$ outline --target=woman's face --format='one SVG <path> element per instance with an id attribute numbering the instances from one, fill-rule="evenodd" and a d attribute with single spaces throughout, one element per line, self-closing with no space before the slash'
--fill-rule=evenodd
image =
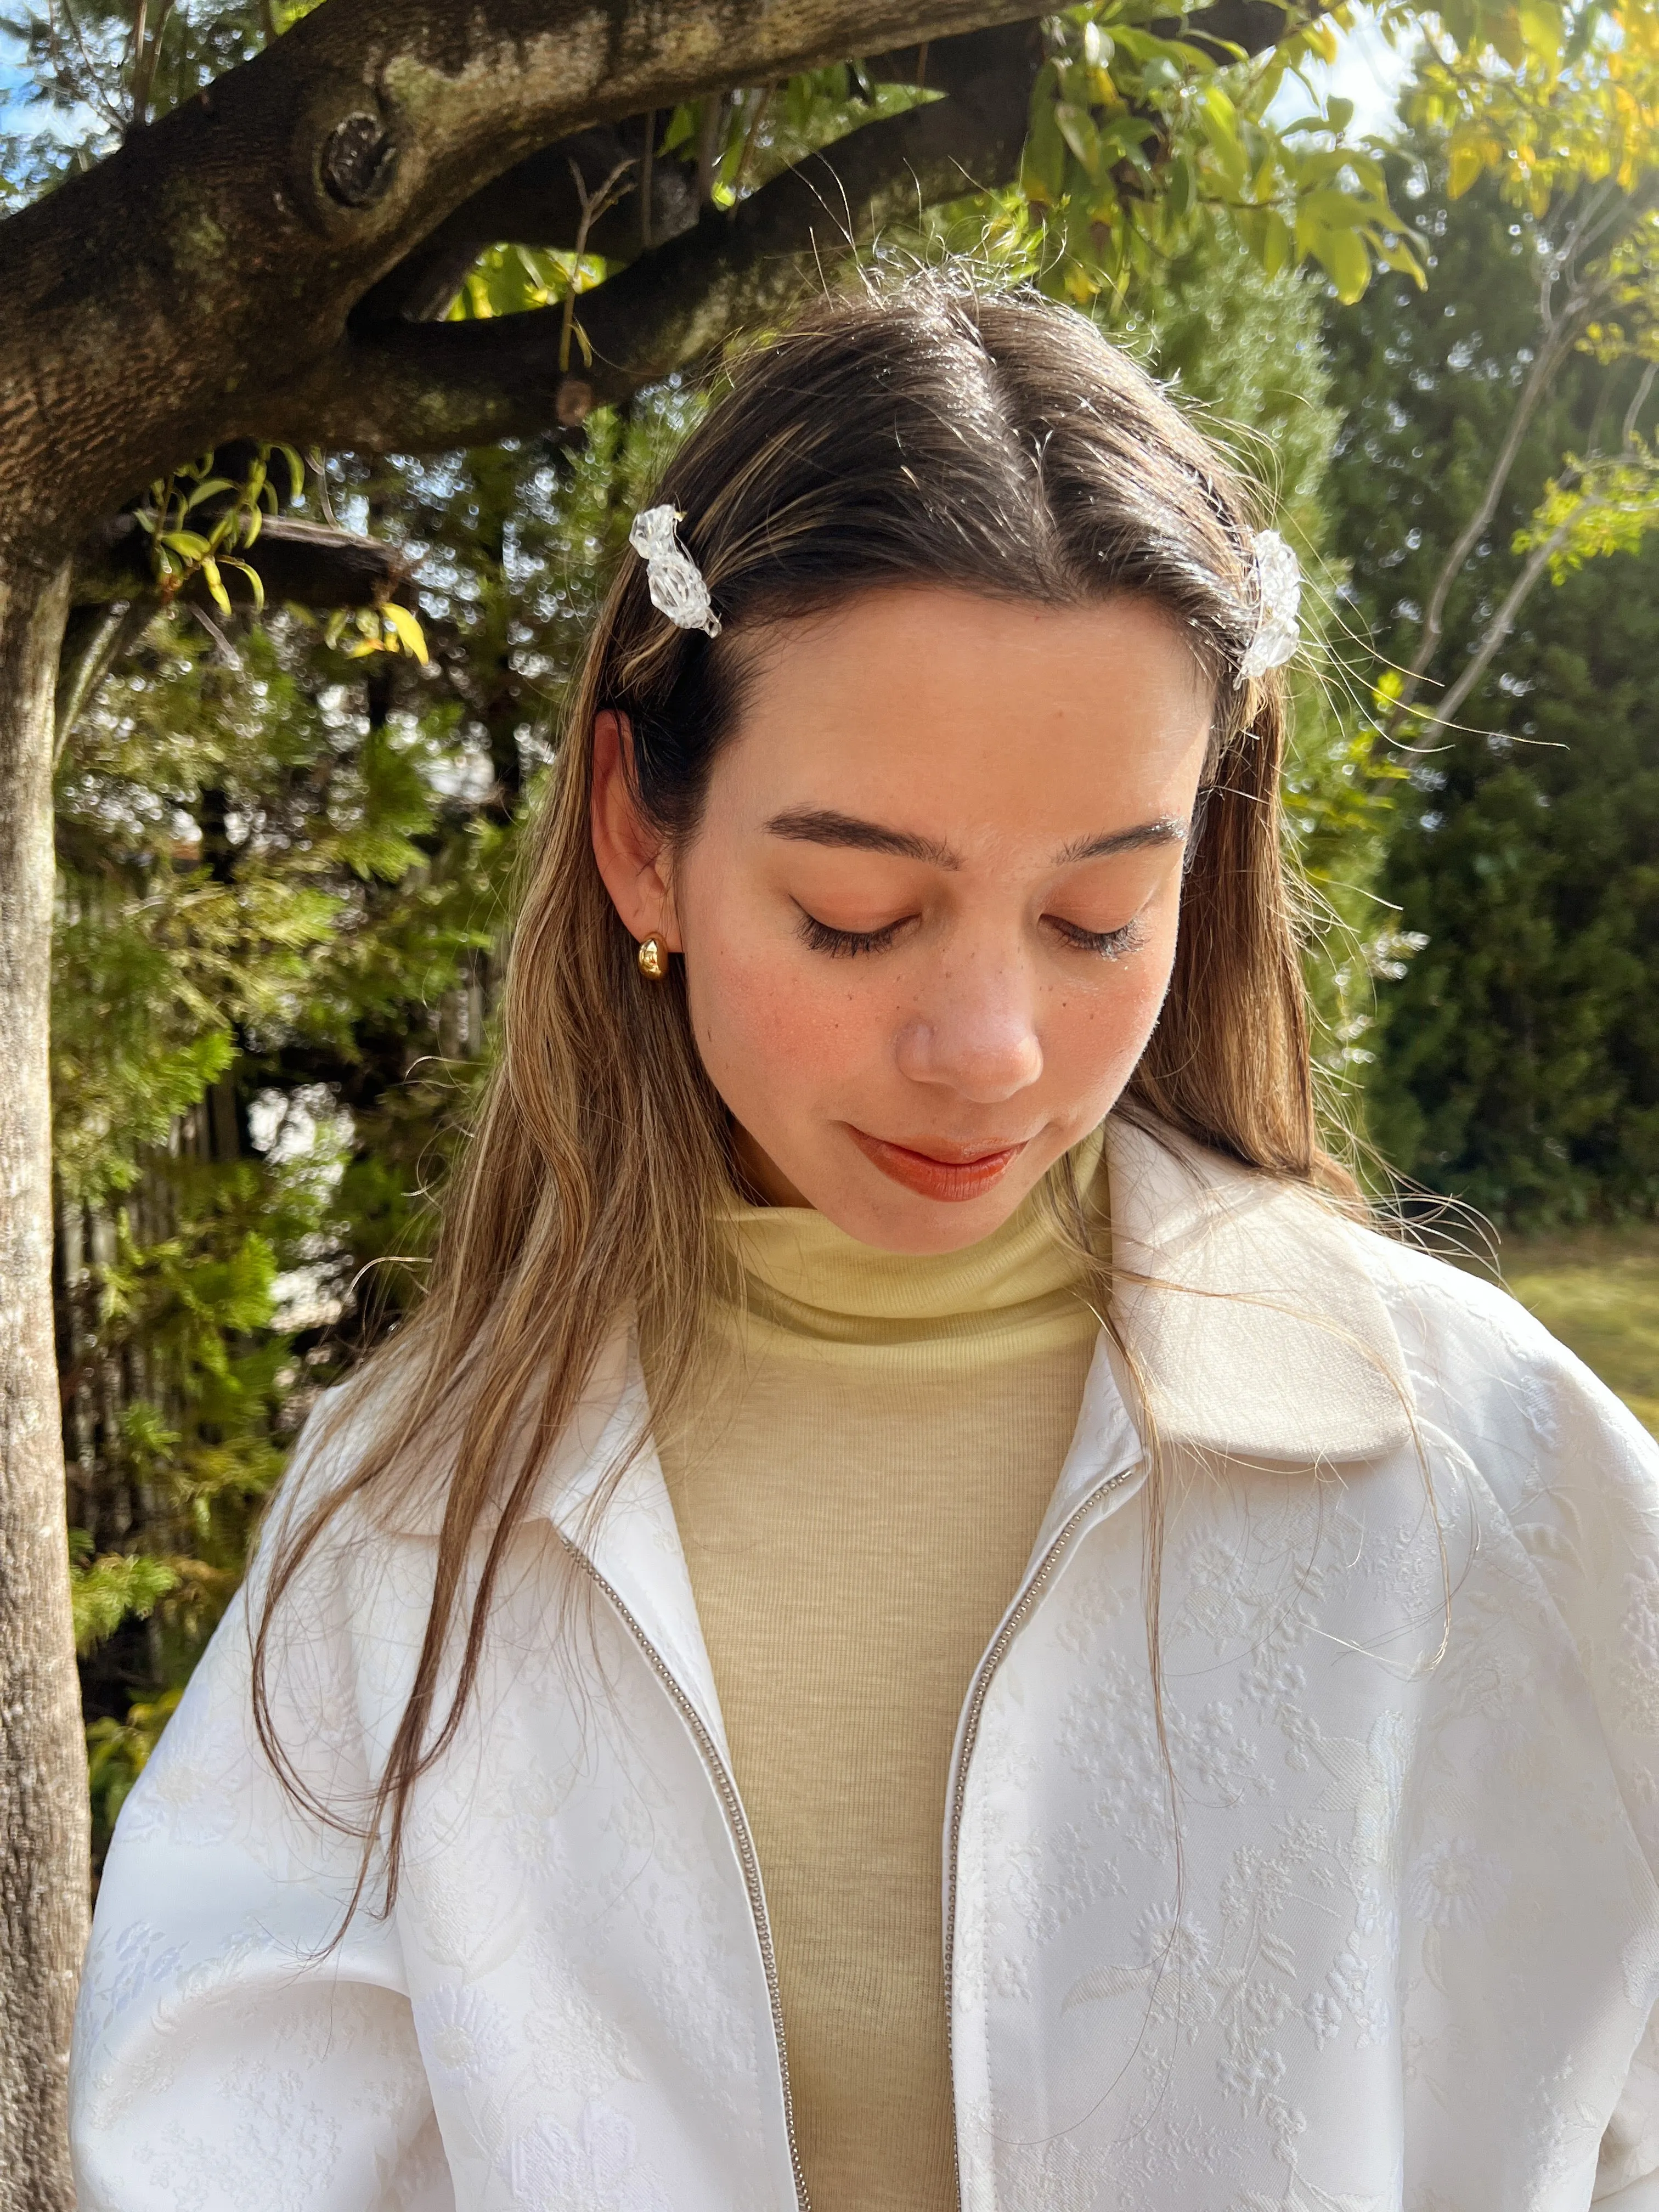
<path id="1" fill-rule="evenodd" d="M 1170 618 L 1129 598 L 1079 611 L 1011 604 L 932 586 L 875 591 L 823 617 L 780 626 L 757 647 L 740 728 L 715 763 L 699 830 L 670 854 L 636 821 L 619 768 L 626 730 L 610 714 L 596 727 L 595 852 L 623 919 L 637 938 L 654 929 L 684 959 L 694 1031 L 709 1075 L 733 1115 L 747 1171 L 774 1203 L 813 1206 L 858 1240 L 918 1255 L 963 1248 L 997 1230 L 1060 1154 L 1099 1123 L 1117 1098 L 1152 1031 L 1172 968 L 1184 850 L 1211 724 L 1212 691 Z"/>

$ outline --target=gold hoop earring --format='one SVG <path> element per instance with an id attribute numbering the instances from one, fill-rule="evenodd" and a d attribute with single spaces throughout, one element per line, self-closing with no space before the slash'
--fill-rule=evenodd
<path id="1" fill-rule="evenodd" d="M 661 937 L 653 932 L 639 943 L 636 954 L 637 965 L 642 976 L 653 982 L 661 982 L 668 974 L 668 948 Z"/>

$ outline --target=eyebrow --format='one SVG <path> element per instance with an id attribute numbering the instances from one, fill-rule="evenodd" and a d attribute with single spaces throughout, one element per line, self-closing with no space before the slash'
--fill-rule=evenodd
<path id="1" fill-rule="evenodd" d="M 1189 823 L 1176 817 L 1164 817 L 1132 828 L 1075 842 L 1066 847 L 1058 857 L 1063 866 L 1155 845 L 1182 842 L 1188 835 Z"/>
<path id="2" fill-rule="evenodd" d="M 769 833 L 792 841 L 881 853 L 952 871 L 961 868 L 961 860 L 949 847 L 935 840 L 829 809 L 805 809 L 782 811 L 765 824 Z M 1150 846 L 1180 842 L 1187 836 L 1188 823 L 1176 817 L 1164 817 L 1124 830 L 1073 841 L 1058 856 L 1058 865 L 1067 866 Z"/>
<path id="3" fill-rule="evenodd" d="M 928 838 L 830 810 L 805 809 L 786 811 L 772 817 L 766 825 L 770 834 L 797 842 L 870 851 L 910 859 L 950 871 L 960 868 L 961 861 L 947 846 Z"/>

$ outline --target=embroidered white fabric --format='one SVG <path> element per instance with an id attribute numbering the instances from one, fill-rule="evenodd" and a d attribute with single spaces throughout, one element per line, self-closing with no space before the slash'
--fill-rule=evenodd
<path id="1" fill-rule="evenodd" d="M 719 635 L 721 624 L 714 613 L 707 585 L 700 569 L 678 541 L 676 532 L 678 514 L 671 505 L 662 505 L 637 513 L 630 527 L 629 544 L 647 562 L 647 590 L 653 604 L 678 628 L 701 629 L 712 638 Z"/>
<path id="2" fill-rule="evenodd" d="M 1595 1379 L 1500 1291 L 1344 1223 L 1263 1176 L 1109 1124 L 1114 1242 L 1129 1273 L 1200 1293 L 1127 1288 L 1117 1318 L 1153 1385 L 1168 1460 L 1162 1655 L 1172 1802 L 1146 1673 L 1141 1448 L 1104 1338 L 1033 1566 L 1080 1515 L 986 1689 L 965 1773 L 951 1925 L 955 2078 L 963 2212 L 1567 2212 L 1659 2205 L 1659 1450 Z M 122 1814 L 100 1893 L 74 2047 L 72 2131 L 82 2212 L 797 2212 L 782 2080 L 761 1943 L 732 1828 L 688 1709 L 724 1758 L 720 1711 L 665 1488 L 647 1450 L 598 1534 L 594 1564 L 629 1615 L 600 1601 L 587 1648 L 552 1635 L 568 1531 L 643 1406 L 642 1383 L 625 1338 L 612 1351 L 507 1564 L 477 1688 L 457 1740 L 411 1800 L 404 1881 L 390 1921 L 364 1913 L 328 1948 L 356 1869 L 356 1847 L 284 1800 L 259 1754 L 249 1718 L 246 1601 L 234 1604 Z M 362 1803 L 408 1689 L 432 1579 L 435 1516 L 393 1538 L 358 1509 L 305 1575 L 279 1639 L 275 1718 L 309 1784 L 335 1802 Z M 290 1504 L 334 1477 L 313 1435 L 289 1480 Z"/>
<path id="3" fill-rule="evenodd" d="M 1276 531 L 1255 532 L 1252 539 L 1257 617 L 1255 634 L 1241 662 L 1238 682 L 1252 681 L 1292 659 L 1299 641 L 1301 574 L 1295 551 Z"/>

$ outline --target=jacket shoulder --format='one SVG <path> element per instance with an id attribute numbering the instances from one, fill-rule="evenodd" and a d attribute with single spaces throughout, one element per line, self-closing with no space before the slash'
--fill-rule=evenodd
<path id="1" fill-rule="evenodd" d="M 1480 1468 L 1507 1506 L 1513 1507 L 1548 1478 L 1551 1466 L 1568 1461 L 1584 1467 L 1601 1462 L 1651 1487 L 1659 1484 L 1659 1446 L 1613 1393 L 1506 1290 L 1472 1271 L 1378 1231 L 1354 1226 L 1355 1245 L 1395 1324 L 1419 1420 L 1455 1439 Z"/>

